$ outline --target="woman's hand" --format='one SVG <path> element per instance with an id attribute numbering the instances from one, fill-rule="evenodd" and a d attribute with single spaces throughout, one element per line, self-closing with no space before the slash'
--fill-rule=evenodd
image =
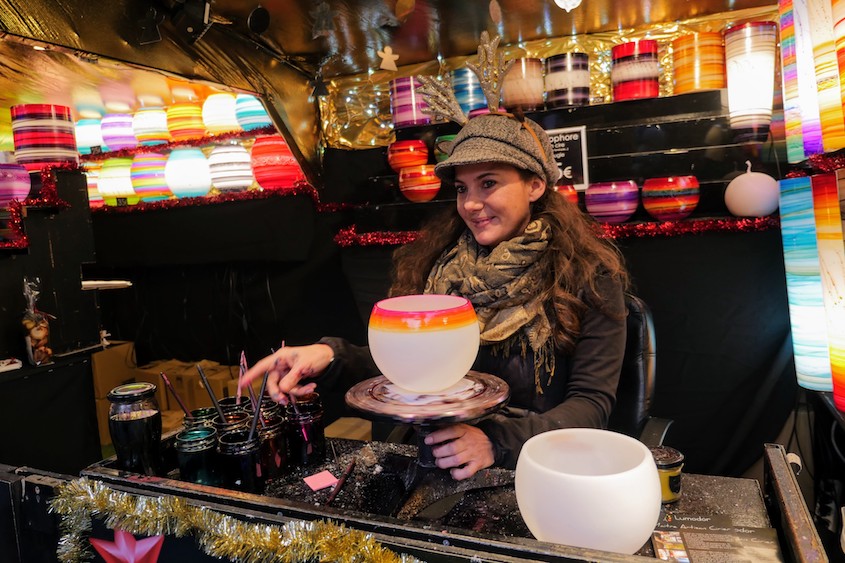
<path id="1" fill-rule="evenodd" d="M 476 427 L 465 424 L 456 424 L 432 432 L 424 439 L 427 445 L 433 446 L 432 450 L 435 457 L 437 466 L 444 469 L 450 469 L 451 476 L 456 480 L 463 480 L 471 477 L 480 470 L 491 466 L 494 461 L 494 453 L 492 444 L 486 434 Z"/>
<path id="2" fill-rule="evenodd" d="M 239 389 L 245 389 L 252 380 L 263 377 L 265 372 L 269 372 L 266 390 L 269 397 L 275 401 L 284 404 L 288 402 L 287 395 L 292 394 L 298 397 L 313 392 L 316 386 L 313 382 L 299 387 L 300 380 L 317 376 L 325 370 L 334 358 L 334 352 L 330 347 L 324 344 L 312 344 L 314 345 L 284 347 L 254 364 L 245 374 L 240 383 Z"/>

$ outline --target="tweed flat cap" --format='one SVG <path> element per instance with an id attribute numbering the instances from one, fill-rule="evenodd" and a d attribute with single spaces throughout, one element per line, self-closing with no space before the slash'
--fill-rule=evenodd
<path id="1" fill-rule="evenodd" d="M 537 123 L 527 118 L 522 122 L 513 117 L 501 114 L 485 114 L 473 118 L 462 128 L 446 151 L 450 155 L 447 159 L 436 165 L 435 172 L 443 180 L 454 181 L 456 166 L 483 163 L 504 163 L 532 172 L 545 179 L 549 187 L 554 186 L 561 176 L 561 172 L 555 161 L 548 135 Z M 530 134 L 529 126 L 535 135 Z"/>

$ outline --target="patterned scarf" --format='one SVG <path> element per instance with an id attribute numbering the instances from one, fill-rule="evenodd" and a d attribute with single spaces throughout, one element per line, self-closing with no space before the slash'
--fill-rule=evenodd
<path id="1" fill-rule="evenodd" d="M 540 260 L 547 248 L 551 237 L 551 229 L 543 220 L 533 220 L 526 228 L 523 234 L 501 243 L 490 250 L 479 245 L 469 231 L 464 232 L 454 247 L 445 251 L 436 262 L 426 282 L 425 293 L 464 295 L 473 304 L 480 324 L 481 343 L 495 346 L 493 350 L 505 353 L 518 341 L 524 358 L 528 344 L 534 353 L 535 363 L 535 385 L 538 393 L 543 393 L 539 374 L 548 369 L 550 383 L 554 368 L 554 348 L 551 325 L 545 307 L 539 296 L 543 274 Z"/>

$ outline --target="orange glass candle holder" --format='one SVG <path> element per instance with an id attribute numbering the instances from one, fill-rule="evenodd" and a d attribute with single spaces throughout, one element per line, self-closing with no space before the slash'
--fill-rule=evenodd
<path id="1" fill-rule="evenodd" d="M 387 153 L 388 163 L 393 170 L 398 173 L 404 168 L 423 165 L 428 162 L 429 152 L 427 145 L 421 140 L 414 139 L 397 141 L 388 146 Z"/>
<path id="2" fill-rule="evenodd" d="M 439 178 L 435 175 L 435 165 L 424 164 L 424 165 L 409 167 L 401 169 L 399 176 L 399 184 L 400 192 L 409 200 L 413 202 L 426 202 L 431 200 L 436 196 L 439 191 L 441 183 Z"/>

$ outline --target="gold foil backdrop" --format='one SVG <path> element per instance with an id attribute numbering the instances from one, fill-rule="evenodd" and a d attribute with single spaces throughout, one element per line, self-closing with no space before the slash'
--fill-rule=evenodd
<path id="1" fill-rule="evenodd" d="M 611 47 L 627 41 L 646 38 L 659 40 L 659 60 L 661 69 L 660 97 L 673 94 L 672 59 L 672 40 L 686 34 L 699 31 L 720 31 L 731 24 L 747 21 L 777 21 L 777 5 L 712 15 L 687 21 L 609 32 L 555 38 L 502 46 L 506 59 L 525 57 L 545 58 L 557 54 L 576 51 L 588 53 L 590 57 L 591 105 L 611 102 Z M 365 74 L 333 79 L 326 83 L 328 95 L 319 97 L 322 133 L 325 145 L 334 148 L 362 149 L 388 145 L 394 139 L 389 97 L 389 81 L 394 78 L 417 75 L 444 75 L 453 69 L 461 67 L 469 57 L 453 57 L 416 65 L 400 67 L 396 72 L 377 70 Z"/>

